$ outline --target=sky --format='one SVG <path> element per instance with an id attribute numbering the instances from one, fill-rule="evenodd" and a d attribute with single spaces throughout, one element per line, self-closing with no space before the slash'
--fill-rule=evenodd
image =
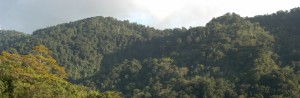
<path id="1" fill-rule="evenodd" d="M 35 30 L 59 24 L 96 16 L 114 17 L 120 20 L 127 20 L 159 29 L 188 27 L 203 26 L 214 17 L 218 17 L 228 12 L 234 12 L 244 17 L 252 17 L 256 15 L 270 14 L 280 10 L 288 10 L 296 7 L 300 7 L 300 0 L 0 0 L 0 29 L 15 30 L 31 34 Z"/>

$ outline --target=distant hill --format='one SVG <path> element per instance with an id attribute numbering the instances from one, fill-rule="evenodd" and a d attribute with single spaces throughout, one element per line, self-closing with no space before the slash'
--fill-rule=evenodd
<path id="1" fill-rule="evenodd" d="M 47 46 L 53 53 L 53 57 L 57 59 L 60 65 L 64 65 L 62 66 L 65 67 L 69 77 L 75 79 L 86 77 L 92 75 L 99 70 L 102 64 L 104 56 L 126 47 L 134 42 L 140 42 L 149 40 L 160 37 L 167 36 L 167 31 L 166 33 L 160 30 L 133 23 L 129 23 L 128 21 L 120 21 L 110 17 L 101 17 L 99 16 L 85 19 L 69 23 L 61 24 L 55 26 L 37 30 L 31 35 L 26 39 L 10 39 L 19 36 L 18 34 L 25 35 L 20 33 L 15 32 L 11 33 L 5 33 L 8 37 L 4 38 L 5 40 L 9 40 L 9 42 L 17 42 L 9 46 L 16 48 L 20 53 L 25 53 L 33 47 L 33 46 L 41 44 Z M 2 44 L 9 44 L 6 42 Z"/>
<path id="2" fill-rule="evenodd" d="M 16 53 L 25 54 L 29 52 L 33 46 L 44 45 L 52 51 L 51 55 L 65 68 L 69 81 L 95 88 L 101 91 L 117 91 L 122 92 L 122 97 L 161 97 L 208 98 L 221 97 L 226 98 L 269 97 L 300 97 L 300 54 L 300 16 L 300 8 L 295 8 L 288 11 L 279 11 L 273 14 L 244 18 L 235 13 L 227 13 L 222 16 L 213 19 L 204 27 L 178 28 L 161 30 L 127 21 L 121 21 L 111 17 L 93 17 L 37 30 L 30 35 L 26 35 L 15 31 L 0 33 L 0 49 Z"/>
<path id="3" fill-rule="evenodd" d="M 11 47 L 11 44 L 13 44 L 25 39 L 27 36 L 30 36 L 25 34 L 24 33 L 12 30 L 0 30 L 0 50 L 1 50 Z"/>

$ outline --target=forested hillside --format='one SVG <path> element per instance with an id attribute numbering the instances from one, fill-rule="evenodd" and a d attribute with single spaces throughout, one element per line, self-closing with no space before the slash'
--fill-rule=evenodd
<path id="1" fill-rule="evenodd" d="M 25 40 L 28 35 L 24 34 L 24 33 L 11 30 L 0 30 L 0 50 L 9 49 L 11 46 L 11 44 L 16 44 L 22 40 Z"/>
<path id="2" fill-rule="evenodd" d="M 295 8 L 288 11 L 279 11 L 276 13 L 268 15 L 261 15 L 250 18 L 251 21 L 260 23 L 265 29 L 271 32 L 271 33 L 276 39 L 277 40 L 274 48 L 275 52 L 280 56 L 281 65 L 290 65 L 299 68 L 296 70 L 299 70 L 300 52 L 300 18 L 299 20 L 300 14 L 300 8 Z"/>
<path id="3" fill-rule="evenodd" d="M 73 22 L 72 22 L 42 29 L 36 31 L 30 36 L 27 39 L 17 40 L 19 42 L 13 43 L 9 46 L 16 48 L 20 53 L 27 53 L 33 46 L 41 44 L 47 46 L 53 52 L 53 56 L 59 63 L 65 67 L 67 72 L 70 79 L 77 79 L 93 75 L 96 72 L 100 69 L 103 62 L 104 57 L 135 42 L 141 42 L 149 40 L 160 37 L 168 35 L 162 31 L 136 24 L 130 23 L 127 21 L 119 21 L 113 18 L 109 17 L 105 18 L 100 16 L 98 17 L 89 18 Z M 14 36 L 10 34 L 13 37 L 17 37 L 19 36 Z"/>
<path id="4" fill-rule="evenodd" d="M 256 97 L 260 98 L 264 97 L 271 98 L 289 97 L 296 98 L 300 97 L 300 18 L 300 8 L 295 8 L 288 11 L 278 11 L 277 13 L 244 18 L 234 13 L 227 13 L 222 16 L 214 18 L 203 27 L 179 28 L 160 30 L 146 26 L 126 21 L 120 21 L 114 18 L 98 16 L 77 21 L 58 25 L 37 30 L 30 35 L 28 35 L 14 31 L 0 31 L 0 42 L 1 50 L 9 51 L 1 54 L 4 56 L 9 55 L 23 57 L 18 54 L 25 55 L 23 59 L 32 56 L 38 55 L 30 49 L 35 46 L 42 45 L 49 48 L 52 52 L 46 56 L 51 56 L 65 69 L 67 78 L 70 82 L 83 85 L 103 92 L 108 91 L 117 91 L 102 94 L 95 91 L 87 91 L 83 88 L 85 96 L 108 96 L 119 95 L 115 92 L 121 92 L 121 97 L 136 98 L 150 97 L 187 98 L 241 98 Z M 1 66 L 6 66 L 0 70 L 7 70 L 7 60 L 0 58 Z M 68 83 L 63 78 L 57 77 L 53 79 L 59 79 L 58 84 Z M 15 94 L 16 97 L 19 93 L 3 91 L 5 96 L 13 96 L 8 93 Z M 0 85 L 7 83 L 8 86 L 3 86 L 0 90 L 10 87 L 7 79 Z M 28 87 L 27 85 L 13 84 L 24 88 Z M 51 76 L 57 71 L 50 71 Z M 66 91 L 68 97 L 72 95 Z M 18 79 L 21 77 L 9 76 Z M 79 86 L 75 86 L 75 92 Z M 10 62 L 15 62 L 19 60 L 13 60 Z M 43 66 L 48 66 L 48 64 L 43 64 Z M 16 80 L 23 82 L 26 80 Z M 20 67 L 25 66 L 21 64 Z"/>
<path id="5" fill-rule="evenodd" d="M 2 52 L 0 56 L 0 89 L 1 93 L 0 94 L 1 98 L 72 98 L 76 97 L 81 98 L 92 98 L 105 97 L 114 98 L 119 97 L 118 93 L 114 92 L 110 92 L 100 93 L 95 90 L 85 87 L 81 85 L 74 85 L 70 83 L 65 80 L 66 76 L 66 72 L 65 72 L 63 67 L 57 65 L 56 61 L 50 56 L 51 52 L 46 47 L 41 45 L 42 46 L 34 46 L 30 53 L 25 55 L 13 54 L 6 52 Z"/>

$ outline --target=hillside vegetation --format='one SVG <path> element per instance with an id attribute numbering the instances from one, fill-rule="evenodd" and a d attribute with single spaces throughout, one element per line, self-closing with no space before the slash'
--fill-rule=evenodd
<path id="1" fill-rule="evenodd" d="M 277 13 L 244 18 L 234 13 L 227 13 L 222 16 L 214 18 L 203 27 L 179 28 L 160 30 L 150 27 L 126 21 L 120 21 L 111 17 L 94 17 L 37 30 L 30 35 L 23 34 L 16 31 L 0 31 L 0 49 L 8 52 L 2 52 L 2 58 L 6 55 L 10 55 L 25 59 L 40 56 L 31 50 L 34 47 L 41 45 L 49 48 L 52 52 L 45 57 L 51 57 L 53 62 L 54 58 L 61 67 L 55 65 L 54 69 L 59 69 L 59 71 L 52 70 L 47 73 L 47 78 L 50 81 L 58 79 L 56 85 L 50 84 L 46 81 L 41 83 L 48 85 L 38 89 L 43 89 L 60 86 L 62 91 L 60 95 L 69 96 L 76 95 L 79 88 L 83 88 L 81 92 L 85 92 L 83 96 L 118 96 L 119 92 L 122 97 L 137 98 L 152 97 L 175 98 L 173 97 L 186 98 L 246 98 L 251 97 L 260 98 L 265 97 L 269 98 L 288 97 L 296 98 L 300 97 L 300 21 L 300 8 L 295 8 L 288 11 L 278 11 Z M 20 91 L 30 91 L 28 84 L 17 84 L 24 82 L 23 77 L 8 76 L 13 78 L 20 82 L 12 82 L 18 85 L 11 88 L 9 80 L 0 83 L 7 85 L 1 88 L 8 89 L 21 87 Z M 18 63 L 21 60 L 13 60 L 7 63 L 6 59 L 0 60 L 3 66 L 6 64 L 16 64 L 23 70 L 25 66 L 33 66 L 35 65 Z M 8 96 L 18 96 L 19 93 L 4 91 L 3 95 Z M 73 93 L 70 93 L 67 86 L 72 86 Z M 82 84 L 88 87 L 75 85 L 70 83 Z M 103 92 L 108 91 L 113 92 L 99 93 L 93 89 Z M 61 77 L 66 75 L 67 82 Z M 9 70 L 6 66 L 0 70 Z M 49 66 L 49 64 L 42 63 L 42 66 Z M 29 92 L 23 92 L 19 94 L 29 94 Z M 66 71 L 65 75 L 55 75 L 60 74 Z M 31 74 L 36 75 L 35 70 Z M 38 86 L 40 82 L 36 80 Z"/>

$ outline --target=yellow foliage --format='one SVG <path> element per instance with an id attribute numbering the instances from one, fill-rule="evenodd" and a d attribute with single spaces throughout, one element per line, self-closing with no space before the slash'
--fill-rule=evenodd
<path id="1" fill-rule="evenodd" d="M 17 54 L 13 54 L 6 52 L 2 52 L 0 55 L 0 82 L 2 86 L 6 88 L 0 88 L 0 90 L 5 90 L 9 92 L 0 92 L 0 95 L 4 95 L 8 97 L 17 98 L 22 98 L 20 97 L 29 98 L 96 98 L 100 97 L 113 98 L 120 98 L 118 93 L 108 92 L 103 94 L 93 90 L 89 90 L 89 89 L 83 86 L 74 85 L 65 80 L 66 76 L 66 73 L 63 67 L 59 66 L 56 62 L 56 60 L 52 58 L 49 54 L 49 50 L 44 46 L 35 46 L 32 54 L 23 55 Z M 2 84 L 6 82 L 8 84 Z"/>
<path id="2" fill-rule="evenodd" d="M 43 45 L 37 45 L 39 46 L 35 46 L 31 49 L 33 49 L 33 51 L 37 51 L 38 53 L 45 54 L 49 54 L 50 50 L 46 47 Z"/>
<path id="3" fill-rule="evenodd" d="M 22 55 L 16 54 L 11 54 L 7 52 L 2 52 L 2 54 L 0 56 L 0 62 L 3 63 L 9 63 L 1 66 L 6 66 L 11 68 L 11 75 L 15 77 L 15 78 L 26 77 L 28 77 L 23 79 L 25 79 L 29 78 L 27 74 L 34 75 L 50 76 L 51 78 L 55 77 L 63 79 L 64 78 L 66 78 L 66 72 L 65 72 L 63 67 L 59 66 L 56 62 L 56 60 L 49 56 L 47 57 L 45 57 L 39 54 L 47 54 L 49 53 L 49 49 L 48 49 L 44 46 L 36 46 L 32 49 L 34 49 L 39 53 L 35 55 L 33 54 Z"/>

